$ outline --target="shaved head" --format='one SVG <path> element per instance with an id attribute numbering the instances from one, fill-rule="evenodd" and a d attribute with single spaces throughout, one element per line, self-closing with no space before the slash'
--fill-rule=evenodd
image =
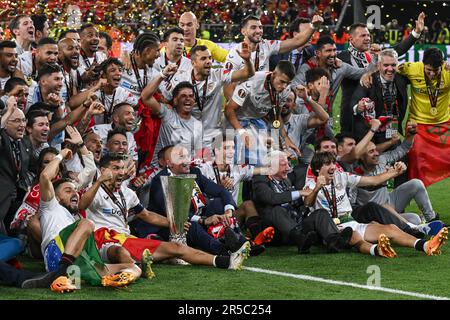
<path id="1" fill-rule="evenodd" d="M 69 45 L 77 45 L 77 42 L 74 40 L 70 38 L 63 38 L 58 42 L 58 46 L 59 50 L 61 50 L 65 48 Z"/>
<path id="2" fill-rule="evenodd" d="M 196 33 L 200 26 L 196 17 L 195 14 L 189 11 L 184 13 L 180 16 L 179 22 L 179 26 L 184 32 L 184 41 L 186 46 L 193 46 L 195 43 Z"/>

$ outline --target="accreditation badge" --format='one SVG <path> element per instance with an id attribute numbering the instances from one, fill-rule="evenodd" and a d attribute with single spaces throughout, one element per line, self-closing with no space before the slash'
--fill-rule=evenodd
<path id="1" fill-rule="evenodd" d="M 391 122 L 387 125 L 386 133 L 385 135 L 386 139 L 391 139 L 393 135 L 398 133 L 398 131 L 399 125 L 397 117 L 393 117 Z"/>

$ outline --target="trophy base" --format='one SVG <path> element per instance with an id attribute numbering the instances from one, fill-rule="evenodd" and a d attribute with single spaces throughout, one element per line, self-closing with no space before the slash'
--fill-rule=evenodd
<path id="1" fill-rule="evenodd" d="M 169 239 L 170 242 L 173 242 L 178 243 L 183 245 L 187 245 L 186 233 L 180 233 L 178 234 L 170 234 Z M 168 264 L 179 265 L 190 265 L 190 264 L 182 259 L 178 258 L 171 258 L 173 259 L 168 259 L 167 262 Z"/>

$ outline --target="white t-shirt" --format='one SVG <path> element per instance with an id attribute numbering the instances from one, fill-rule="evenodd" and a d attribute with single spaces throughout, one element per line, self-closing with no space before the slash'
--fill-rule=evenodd
<path id="1" fill-rule="evenodd" d="M 186 73 L 190 74 L 190 73 L 192 69 L 192 64 L 190 59 L 184 56 L 182 56 L 177 71 L 174 76 L 179 76 L 184 73 Z M 166 53 L 162 52 L 159 58 L 154 61 L 153 67 L 157 72 L 161 72 L 167 65 L 166 61 L 165 54 Z M 160 86 L 160 88 L 165 87 L 167 84 L 164 80 Z M 173 89 L 173 87 L 170 89 L 166 89 L 169 90 Z"/>
<path id="2" fill-rule="evenodd" d="M 99 124 L 101 125 L 96 125 L 92 127 L 92 131 L 100 136 L 102 140 L 103 152 L 106 153 L 107 151 L 106 147 L 107 141 L 107 136 L 109 131 L 112 130 L 112 124 Z M 131 155 L 133 160 L 138 160 L 138 154 L 136 142 L 132 133 L 127 131 L 126 133 L 127 137 L 128 147 L 128 154 Z"/>
<path id="3" fill-rule="evenodd" d="M 25 78 L 31 77 L 33 72 L 33 56 L 31 51 L 26 51 L 20 55 L 19 58 L 18 69 L 24 74 Z"/>
<path id="4" fill-rule="evenodd" d="M 338 217 L 352 212 L 352 207 L 346 191 L 347 187 L 352 188 L 356 187 L 360 181 L 361 176 L 356 175 L 346 172 L 341 172 L 336 170 L 333 178 L 335 189 Z M 331 214 L 331 210 L 328 202 L 325 195 L 321 189 L 318 193 L 316 201 L 312 210 L 325 209 Z M 307 177 L 306 180 L 304 189 L 314 189 L 316 185 L 316 178 Z M 332 198 L 331 184 L 324 187 Z"/>
<path id="5" fill-rule="evenodd" d="M 261 72 L 256 72 L 254 76 L 251 79 L 236 86 L 231 99 L 240 106 L 236 112 L 238 120 L 262 119 L 268 112 L 273 112 L 272 104 L 268 88 L 266 88 L 266 79 L 271 73 L 263 71 Z M 285 103 L 289 94 L 289 89 L 287 88 L 280 93 L 279 94 L 279 107 L 283 106 Z M 275 90 L 272 94 L 276 95 Z"/>
<path id="6" fill-rule="evenodd" d="M 100 124 L 111 123 L 110 117 L 111 107 L 120 103 L 125 102 L 129 103 L 130 105 L 134 107 L 138 105 L 138 100 L 135 95 L 134 95 L 129 91 L 119 86 L 116 88 L 114 93 L 110 95 L 105 95 L 107 94 L 102 95 L 102 92 L 99 90 L 95 93 L 99 101 L 104 105 L 105 109 L 105 113 L 103 114 L 94 116 L 95 123 L 96 125 Z M 107 118 L 105 123 L 105 114 Z M 114 102 L 112 100 L 114 96 Z"/>
<path id="7" fill-rule="evenodd" d="M 192 112 L 192 116 L 201 121 L 203 125 L 205 143 L 209 146 L 214 138 L 221 132 L 223 111 L 224 99 L 222 92 L 223 85 L 231 83 L 232 71 L 221 68 L 212 69 L 208 78 L 204 104 L 201 111 L 197 103 Z M 186 81 L 196 86 L 200 101 L 202 101 L 206 80 L 192 82 L 192 67 L 190 73 L 184 72 L 174 76 L 170 82 L 171 90 L 169 91 L 164 87 L 161 91 L 166 99 L 171 100 L 173 88 L 180 83 Z"/>
<path id="8" fill-rule="evenodd" d="M 267 40 L 263 39 L 259 44 L 259 52 L 258 56 L 259 60 L 259 69 L 254 71 L 269 71 L 269 64 L 270 56 L 278 54 L 280 49 L 281 41 L 279 40 Z M 238 54 L 237 50 L 242 51 L 242 42 L 230 50 L 226 58 L 225 67 L 230 70 L 239 70 L 244 68 L 245 64 L 244 60 Z M 256 56 L 258 51 L 253 51 L 251 54 L 251 60 L 255 65 Z"/>
<path id="9" fill-rule="evenodd" d="M 231 192 L 234 200 L 237 204 L 239 195 L 240 185 L 241 181 L 247 181 L 251 180 L 253 176 L 254 166 L 244 164 L 240 165 L 230 164 L 230 172 L 229 177 L 233 179 L 234 184 L 233 185 L 233 189 L 229 191 Z M 204 176 L 218 184 L 214 170 L 213 163 L 209 162 L 205 162 L 198 165 L 199 168 Z M 219 172 L 221 179 L 225 178 L 228 174 L 228 172 Z"/>
<path id="10" fill-rule="evenodd" d="M 123 184 L 121 184 L 120 191 L 122 192 L 123 198 L 118 191 L 113 192 L 114 195 L 119 202 L 124 202 L 128 213 L 126 219 L 121 210 L 108 195 L 103 188 L 99 189 L 92 202 L 86 211 L 86 217 L 93 222 L 95 226 L 95 230 L 104 227 L 111 229 L 123 234 L 130 235 L 130 231 L 128 226 L 128 222 L 134 219 L 134 213 L 131 209 L 139 205 L 140 202 L 135 192 L 130 189 Z"/>
<path id="11" fill-rule="evenodd" d="M 159 116 L 162 120 L 158 139 L 153 156 L 152 165 L 157 166 L 158 162 L 157 155 L 159 151 L 166 146 L 180 144 L 184 146 L 189 152 L 191 157 L 194 155 L 195 151 L 202 149 L 203 133 L 202 122 L 196 119 L 192 116 L 188 119 L 184 119 L 179 116 L 175 110 L 168 108 L 165 104 L 161 104 L 161 108 Z"/>
<path id="12" fill-rule="evenodd" d="M 305 144 L 308 132 L 308 128 L 307 126 L 308 120 L 310 116 L 309 114 L 291 114 L 288 121 L 284 122 L 284 127 L 290 139 L 297 147 L 301 149 L 304 144 Z"/>
<path id="13" fill-rule="evenodd" d="M 121 87 L 128 90 L 134 95 L 136 99 L 140 99 L 141 92 L 146 85 L 150 82 L 157 76 L 159 72 L 154 68 L 146 66 L 146 78 L 145 75 L 144 69 L 139 69 L 138 71 L 140 78 L 141 83 L 143 88 L 140 88 L 137 78 L 132 68 L 124 70 L 120 84 Z"/>
<path id="14" fill-rule="evenodd" d="M 0 90 L 3 90 L 6 83 L 11 77 L 12 76 L 9 76 L 4 78 L 0 77 Z"/>
<path id="15" fill-rule="evenodd" d="M 86 57 L 89 62 L 88 65 L 85 61 L 82 55 L 80 53 L 79 60 L 79 68 L 80 74 L 83 74 L 93 64 L 95 60 L 97 61 L 97 65 L 101 64 L 101 63 L 107 59 L 107 58 L 106 54 L 100 51 L 96 51 L 94 55 L 94 57 Z"/>
<path id="16" fill-rule="evenodd" d="M 41 249 L 43 253 L 50 241 L 54 239 L 64 228 L 77 221 L 77 218 L 69 212 L 66 208 L 59 204 L 55 197 L 48 202 L 44 201 L 41 198 L 40 205 L 40 209 L 41 215 L 40 220 L 40 224 L 42 231 L 42 240 Z"/>

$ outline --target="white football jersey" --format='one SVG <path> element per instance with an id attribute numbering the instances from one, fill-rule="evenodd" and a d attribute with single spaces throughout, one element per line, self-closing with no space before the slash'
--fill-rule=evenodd
<path id="1" fill-rule="evenodd" d="M 133 68 L 127 69 L 124 70 L 120 84 L 121 87 L 128 90 L 134 95 L 136 99 L 140 99 L 141 92 L 145 86 L 157 76 L 159 72 L 154 68 L 147 66 L 146 65 L 146 69 L 138 69 L 140 80 L 141 86 L 139 83 Z"/>
<path id="2" fill-rule="evenodd" d="M 104 105 L 105 109 L 105 113 L 103 114 L 94 116 L 95 124 L 103 124 L 111 122 L 111 115 L 112 107 L 120 103 L 125 102 L 129 103 L 131 106 L 136 107 L 138 104 L 138 100 L 135 95 L 134 95 L 129 91 L 119 86 L 115 90 L 113 94 L 109 95 L 104 94 L 99 90 L 95 93 L 99 101 Z"/>
<path id="3" fill-rule="evenodd" d="M 270 56 L 275 55 L 279 53 L 281 41 L 279 40 L 267 40 L 263 39 L 259 44 L 259 54 L 257 49 L 251 53 L 251 60 L 255 66 L 255 71 L 269 71 L 269 62 Z M 226 58 L 225 67 L 230 70 L 238 70 L 242 69 L 245 65 L 245 63 L 238 53 L 237 50 L 241 51 L 242 47 L 242 42 L 230 50 Z M 258 63 L 258 67 L 256 70 L 256 65 L 255 63 L 257 56 L 259 61 Z"/>

